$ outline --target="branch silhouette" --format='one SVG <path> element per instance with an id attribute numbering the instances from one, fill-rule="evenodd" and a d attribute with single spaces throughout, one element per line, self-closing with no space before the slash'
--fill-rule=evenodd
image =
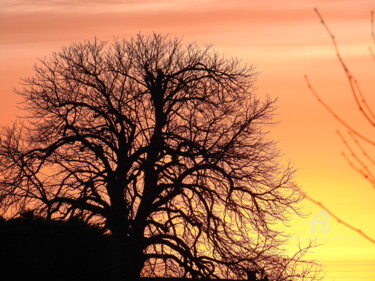
<path id="1" fill-rule="evenodd" d="M 338 136 L 349 152 L 348 156 L 344 151 L 342 154 L 347 163 L 360 175 L 371 183 L 374 189 L 375 187 L 375 179 L 370 167 L 364 162 L 366 161 L 373 165 L 375 164 L 374 160 L 369 154 L 361 143 L 360 141 L 370 144 L 371 146 L 375 146 L 375 142 L 369 137 L 357 130 L 335 112 L 336 111 L 321 98 L 310 82 L 309 78 L 305 75 L 306 84 L 308 88 L 322 106 L 342 125 L 348 130 L 348 134 L 359 150 L 361 155 L 360 157 L 356 151 L 339 130 L 337 130 Z M 326 23 L 319 10 L 315 8 L 314 10 L 331 39 L 335 52 L 337 58 L 341 66 L 345 73 L 346 78 L 349 83 L 350 90 L 356 105 L 359 111 L 364 118 L 366 122 L 375 128 L 375 116 L 365 97 L 357 80 L 350 71 L 345 62 L 340 52 L 334 35 Z M 375 243 L 375 240 L 361 230 L 343 221 L 328 208 L 320 202 L 308 196 L 295 183 L 294 185 L 298 191 L 307 199 L 325 210 L 340 223 L 355 231 L 372 243 Z M 375 45 L 374 26 L 374 14 L 372 10 L 371 15 L 371 37 Z M 370 47 L 369 49 L 374 59 L 375 58 Z"/>
<path id="2" fill-rule="evenodd" d="M 352 74 L 343 59 L 339 51 L 338 45 L 336 41 L 335 37 L 331 31 L 318 10 L 319 9 L 314 9 L 320 20 L 322 25 L 323 25 L 330 36 L 335 50 L 336 55 L 345 73 L 350 86 L 350 89 L 358 109 L 367 121 L 374 127 L 375 125 L 375 116 L 368 104 L 364 96 L 356 78 Z M 373 145 L 375 145 L 374 141 L 369 141 L 367 138 L 363 137 L 364 140 L 368 141 Z M 355 130 L 351 128 L 350 130 L 355 132 L 358 136 L 362 138 L 362 134 L 358 134 Z M 342 124 L 346 124 L 343 121 Z"/>
<path id="3" fill-rule="evenodd" d="M 375 239 L 372 238 L 361 230 L 346 222 L 341 219 L 332 211 L 321 202 L 315 199 L 310 196 L 300 188 L 297 184 L 293 183 L 294 188 L 306 199 L 318 206 L 322 208 L 324 210 L 339 223 L 356 232 L 369 241 L 373 243 L 375 243 Z"/>

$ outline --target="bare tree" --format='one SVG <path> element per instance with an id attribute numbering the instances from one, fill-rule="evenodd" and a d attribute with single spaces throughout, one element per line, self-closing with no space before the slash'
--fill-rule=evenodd
<path id="1" fill-rule="evenodd" d="M 369 151 L 374 148 L 375 142 L 372 137 L 368 132 L 362 133 L 345 118 L 336 113 L 334 109 L 321 98 L 310 82 L 307 76 L 305 76 L 308 87 L 317 100 L 346 130 L 347 134 L 341 132 L 337 130 L 338 135 L 349 153 L 342 152 L 343 156 L 350 166 L 360 175 L 368 181 L 375 189 L 375 175 L 373 171 L 375 163 L 375 160 Z M 375 115 L 364 94 L 359 83 L 345 62 L 341 54 L 335 37 L 323 18 L 319 11 L 315 9 L 316 13 L 331 39 L 338 60 L 345 74 L 353 100 L 354 105 L 362 116 L 364 121 L 369 124 L 371 128 L 375 128 Z M 324 209 L 340 223 L 357 232 L 372 243 L 375 243 L 375 239 L 369 236 L 361 230 L 349 224 L 341 219 L 328 208 L 315 199 L 305 194 L 301 190 L 297 188 L 307 199 Z M 374 23 L 374 13 L 371 11 L 371 34 L 374 45 L 375 44 Z M 371 48 L 369 48 L 372 57 L 375 61 L 375 56 Z"/>
<path id="2" fill-rule="evenodd" d="M 273 142 L 266 139 L 263 127 L 272 123 L 275 100 L 260 101 L 254 92 L 253 84 L 257 76 L 252 67 L 245 66 L 236 59 L 226 59 L 214 52 L 210 47 L 200 48 L 195 44 L 183 46 L 180 40 L 155 34 L 149 37 L 139 36 L 129 40 L 116 40 L 112 43 L 87 41 L 66 47 L 35 66 L 35 76 L 24 80 L 24 88 L 16 92 L 24 99 L 23 108 L 28 115 L 23 123 L 18 123 L 11 128 L 3 128 L 0 151 L 0 195 L 3 214 L 9 216 L 30 207 L 43 217 L 63 220 L 75 216 L 100 224 L 111 234 L 113 273 L 119 279 L 133 280 L 140 276 L 169 276 L 218 278 L 223 277 L 244 278 L 249 270 L 256 270 L 258 277 L 271 280 L 314 279 L 317 272 L 300 258 L 311 245 L 300 249 L 295 256 L 287 257 L 281 248 L 287 237 L 273 224 L 286 221 L 290 212 L 296 212 L 295 204 L 302 198 L 290 184 L 292 172 L 290 168 L 282 169 L 277 162 L 278 153 Z"/>

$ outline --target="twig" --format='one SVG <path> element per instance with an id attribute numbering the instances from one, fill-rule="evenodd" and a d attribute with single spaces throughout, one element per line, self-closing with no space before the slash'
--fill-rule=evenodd
<path id="1" fill-rule="evenodd" d="M 375 160 L 371 157 L 369 155 L 365 150 L 361 144 L 359 143 L 358 139 L 354 136 L 352 132 L 349 131 L 349 134 L 355 142 L 356 144 L 360 149 L 364 157 L 368 159 L 374 166 L 375 164 Z"/>
<path id="2" fill-rule="evenodd" d="M 356 135 L 363 140 L 375 146 L 375 142 L 363 135 L 353 128 L 346 122 L 333 111 L 320 97 L 312 86 L 306 74 L 305 77 L 304 75 L 307 85 L 307 86 L 309 89 L 313 94 L 321 105 L 339 122 L 354 134 Z"/>
<path id="3" fill-rule="evenodd" d="M 345 226 L 358 233 L 369 241 L 375 244 L 375 239 L 372 238 L 359 229 L 342 220 L 337 216 L 321 202 L 314 199 L 305 193 L 297 184 L 293 183 L 291 183 L 291 184 L 295 190 L 299 192 L 302 196 L 311 202 L 320 207 L 324 210 L 339 223 Z"/>
<path id="4" fill-rule="evenodd" d="M 338 48 L 338 45 L 336 41 L 335 37 L 324 20 L 318 9 L 315 8 L 314 11 L 318 16 L 322 24 L 330 36 L 335 50 L 336 55 L 347 77 L 350 87 L 351 91 L 359 110 L 365 118 L 371 125 L 375 127 L 375 116 L 363 95 L 359 85 L 357 81 L 353 75 L 352 75 L 342 57 Z"/>
<path id="5" fill-rule="evenodd" d="M 344 144 L 347 148 L 350 153 L 350 154 L 357 162 L 360 166 L 362 168 L 358 168 L 348 157 L 343 151 L 342 153 L 343 157 L 344 157 L 350 166 L 373 185 L 373 188 L 375 188 L 375 179 L 372 173 L 368 167 L 358 156 L 346 140 L 342 134 L 338 131 L 337 132 L 337 133 Z M 349 130 L 349 134 L 357 145 L 359 146 L 362 151 L 363 154 L 369 159 L 373 161 L 364 150 L 352 133 Z"/>

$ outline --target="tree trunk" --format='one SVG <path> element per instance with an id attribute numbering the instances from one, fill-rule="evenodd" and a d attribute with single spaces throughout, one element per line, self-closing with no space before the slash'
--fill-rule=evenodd
<path id="1" fill-rule="evenodd" d="M 131 239 L 125 238 L 123 234 L 114 232 L 116 233 L 112 233 L 109 248 L 109 259 L 110 265 L 109 267 L 111 280 L 117 281 L 138 280 L 144 264 L 143 255 L 143 250 L 140 244 L 136 240 L 140 239 Z"/>

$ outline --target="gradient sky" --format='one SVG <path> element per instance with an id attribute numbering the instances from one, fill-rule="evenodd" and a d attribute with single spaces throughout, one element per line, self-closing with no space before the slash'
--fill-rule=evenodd
<path id="1" fill-rule="evenodd" d="M 362 132 L 370 134 L 371 127 L 367 126 L 356 109 L 344 73 L 340 67 L 328 35 L 313 10 L 317 6 L 336 37 L 342 54 L 353 73 L 358 79 L 371 105 L 375 105 L 374 63 L 367 48 L 373 44 L 371 37 L 370 11 L 375 8 L 375 2 L 371 0 L 162 0 L 155 1 L 147 0 L 87 0 L 83 1 L 65 0 L 0 0 L 0 125 L 9 124 L 17 114 L 17 99 L 12 93 L 12 88 L 21 86 L 19 78 L 32 74 L 32 67 L 37 58 L 48 57 L 50 53 L 71 42 L 95 38 L 109 40 L 116 36 L 125 37 L 134 36 L 137 32 L 148 33 L 153 31 L 184 37 L 184 42 L 213 43 L 215 49 L 229 57 L 234 56 L 242 58 L 244 62 L 255 65 L 261 74 L 256 85 L 260 96 L 267 95 L 279 99 L 279 109 L 275 120 L 280 122 L 271 131 L 270 136 L 278 142 L 283 154 L 282 162 L 290 161 L 297 169 L 295 180 L 305 192 L 323 203 L 339 217 L 375 238 L 375 190 L 348 165 L 340 154 L 346 148 L 335 133 L 336 129 L 346 132 L 318 103 L 306 86 L 303 76 L 307 74 L 315 88 L 334 110 Z M 288 231 L 293 234 L 290 244 L 294 244 L 299 240 L 304 243 L 312 238 L 323 244 L 310 254 L 327 268 L 325 280 L 375 280 L 375 245 L 323 213 L 322 209 L 307 201 L 303 201 L 304 212 L 308 214 L 306 218 L 294 218 Z M 325 229 L 318 225 L 315 229 L 311 223 L 314 219 L 327 222 Z"/>

